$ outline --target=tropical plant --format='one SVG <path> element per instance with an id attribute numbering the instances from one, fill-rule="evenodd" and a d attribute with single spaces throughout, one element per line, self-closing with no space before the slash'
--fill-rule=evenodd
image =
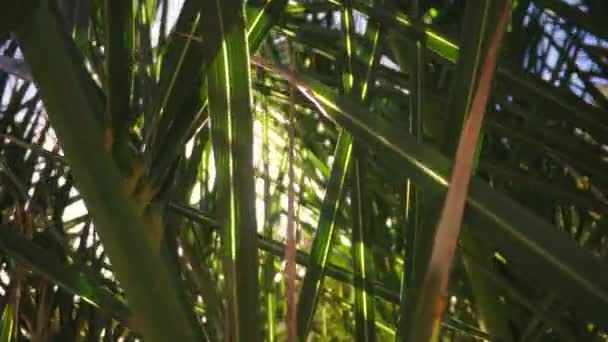
<path id="1" fill-rule="evenodd" d="M 462 341 L 608 341 L 608 221 L 607 176 L 608 99 L 603 91 L 608 83 L 608 3 L 602 0 L 262 0 L 9 0 L 0 2 L 0 278 L 0 341 L 130 341 L 421 340 Z M 459 138 L 474 107 L 486 111 L 478 141 Z M 450 184 L 466 184 L 457 192 L 466 203 L 462 228 L 459 214 L 445 214 L 459 196 L 445 196 Z M 460 168 L 459 144 L 475 155 L 469 168 Z M 437 288 L 436 255 L 448 252 L 438 267 L 450 273 Z M 508 20 L 504 39 L 496 34 L 505 7 Z M 437 221 L 454 223 L 450 235 Z"/>

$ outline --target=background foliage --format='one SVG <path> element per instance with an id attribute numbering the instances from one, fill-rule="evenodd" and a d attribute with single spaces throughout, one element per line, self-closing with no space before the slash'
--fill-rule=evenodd
<path id="1" fill-rule="evenodd" d="M 105 0 L 0 1 L 0 266 L 0 341 L 229 340 L 286 340 L 286 294 L 284 268 L 289 183 L 293 185 L 297 228 L 298 336 L 303 340 L 401 340 L 417 321 L 412 312 L 422 280 L 453 157 L 502 1 L 482 0 L 220 0 Z M 513 0 L 511 21 L 503 43 L 480 144 L 440 332 L 441 341 L 608 341 L 608 223 L 607 174 L 608 101 L 603 92 L 608 84 L 608 3 L 602 0 Z M 294 131 L 293 178 L 287 156 L 289 129 Z"/>

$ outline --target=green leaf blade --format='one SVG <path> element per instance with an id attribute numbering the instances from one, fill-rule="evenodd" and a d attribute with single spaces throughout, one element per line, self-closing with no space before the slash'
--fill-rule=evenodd
<path id="1" fill-rule="evenodd" d="M 344 132 L 339 135 L 334 156 L 334 161 L 323 202 L 315 235 L 311 249 L 309 267 L 304 278 L 298 302 L 298 335 L 301 340 L 305 339 L 310 328 L 320 293 L 322 281 L 327 263 L 332 238 L 334 233 L 337 213 L 343 193 L 345 182 L 352 156 L 352 139 L 349 134 Z"/>
<path id="2" fill-rule="evenodd" d="M 221 49 L 207 74 L 208 100 L 214 155 L 216 159 L 218 195 L 220 201 L 224 267 L 228 305 L 227 314 L 233 340 L 258 340 L 262 337 L 259 326 L 258 297 L 258 262 L 253 163 L 253 119 L 251 110 L 250 93 L 249 57 L 242 3 L 238 1 L 221 1 L 217 0 L 206 3 L 203 9 L 217 14 L 217 29 L 221 36 Z M 223 19 L 230 18 L 229 22 Z"/>

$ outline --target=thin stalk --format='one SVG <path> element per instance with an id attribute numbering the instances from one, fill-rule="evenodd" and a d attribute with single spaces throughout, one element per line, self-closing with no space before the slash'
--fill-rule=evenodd
<path id="1" fill-rule="evenodd" d="M 409 296 L 413 293 L 412 289 L 417 271 L 416 266 L 416 249 L 420 247 L 417 243 L 417 232 L 419 228 L 420 192 L 409 177 L 406 181 L 404 199 L 404 230 L 403 234 L 404 244 L 404 268 L 401 280 L 401 297 L 399 319 L 395 336 L 395 341 L 401 340 L 407 333 L 408 314 L 411 310 L 411 304 L 412 300 Z M 423 42 L 421 38 L 417 37 L 414 48 L 408 57 L 411 61 L 412 68 L 410 77 L 412 84 L 409 102 L 409 132 L 418 142 L 422 142 L 422 117 L 424 102 L 424 83 L 425 63 Z M 419 0 L 413 0 L 411 4 L 410 12 L 413 19 L 419 22 Z"/>
<path id="2" fill-rule="evenodd" d="M 443 313 L 449 277 L 449 272 L 454 256 L 460 231 L 477 144 L 496 66 L 500 46 L 509 18 L 511 6 L 510 0 L 506 0 L 501 17 L 491 42 L 482 68 L 478 85 L 469 114 L 464 126 L 457 150 L 449 187 L 436 230 L 428 268 L 423 280 L 420 297 L 415 310 L 415 317 L 420 319 L 419 324 L 413 327 L 410 336 L 410 341 L 426 341 L 430 339 L 436 341 L 439 337 L 439 326 Z"/>
<path id="3" fill-rule="evenodd" d="M 264 236 L 273 237 L 273 227 L 269 218 L 273 208 L 271 208 L 273 198 L 271 194 L 270 165 L 269 154 L 270 156 L 269 131 L 269 117 L 267 103 L 263 102 L 263 128 L 262 149 L 264 193 Z M 262 287 L 265 293 L 266 311 L 266 340 L 269 342 L 275 342 L 275 321 L 276 299 L 274 283 L 274 279 L 275 269 L 273 257 L 267 253 L 264 258 L 264 263 L 262 273 Z"/>
<path id="4" fill-rule="evenodd" d="M 353 139 L 353 151 L 354 155 L 351 178 L 353 189 L 351 196 L 352 226 L 352 245 L 351 249 L 354 279 L 355 336 L 357 341 L 376 341 L 373 283 L 374 279 L 372 247 L 372 217 L 373 213 L 370 193 L 366 183 L 368 160 L 364 142 Z M 367 105 L 370 86 L 372 79 L 372 71 L 377 63 L 379 48 L 380 24 L 373 22 L 368 23 L 368 29 L 366 33 L 372 43 L 371 51 L 367 52 L 362 46 L 358 46 L 363 62 L 362 68 L 355 68 L 355 61 L 357 57 L 356 48 L 359 42 L 356 38 L 352 1 L 348 0 L 344 2 L 342 11 L 345 53 L 345 66 L 342 76 L 342 86 L 344 94 Z M 376 7 L 382 2 L 377 1 Z"/>
<path id="5" fill-rule="evenodd" d="M 288 342 L 295 342 L 297 338 L 296 280 L 297 276 L 296 271 L 296 263 L 295 259 L 296 255 L 296 236 L 295 203 L 294 199 L 295 195 L 294 182 L 295 175 L 294 170 L 295 121 L 295 99 L 296 89 L 292 81 L 290 84 L 290 88 L 289 92 L 290 102 L 287 127 L 288 133 L 288 185 L 287 232 L 287 247 L 285 253 L 285 276 L 287 296 L 287 319 Z M 291 57 L 291 62 L 290 71 L 293 79 L 295 74 L 296 58 L 295 50 L 290 45 Z"/>

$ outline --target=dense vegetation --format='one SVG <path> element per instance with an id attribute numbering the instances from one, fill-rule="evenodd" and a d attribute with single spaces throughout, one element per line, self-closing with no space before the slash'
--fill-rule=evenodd
<path id="1" fill-rule="evenodd" d="M 608 3 L 604 0 L 515 0 L 508 2 L 510 19 L 500 50 L 479 142 L 470 148 L 476 151 L 462 227 L 451 266 L 448 293 L 431 303 L 421 300 L 439 221 L 461 132 L 476 93 L 488 50 L 506 0 L 104 0 L 0 0 L 0 341 L 113 341 L 288 340 L 342 340 L 404 340 L 422 326 L 434 323 L 417 316 L 418 309 L 439 304 L 443 312 L 433 338 L 443 341 L 608 341 L 608 140 L 608 98 L 603 92 L 608 84 Z"/>

